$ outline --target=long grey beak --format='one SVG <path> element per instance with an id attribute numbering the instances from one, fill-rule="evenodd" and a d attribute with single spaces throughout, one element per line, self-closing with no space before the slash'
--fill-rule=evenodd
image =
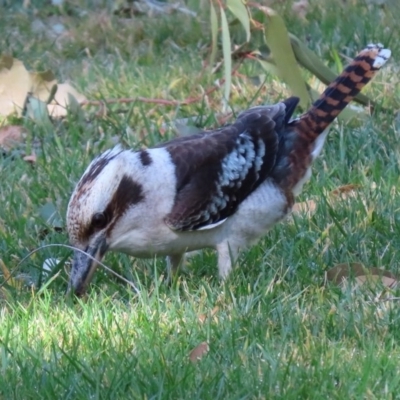
<path id="1" fill-rule="evenodd" d="M 85 249 L 85 253 L 75 250 L 68 288 L 67 292 L 73 291 L 76 295 L 80 296 L 84 295 L 97 267 L 97 261 L 101 261 L 107 249 L 106 238 L 102 236 L 96 239 L 94 244 L 89 246 Z"/>

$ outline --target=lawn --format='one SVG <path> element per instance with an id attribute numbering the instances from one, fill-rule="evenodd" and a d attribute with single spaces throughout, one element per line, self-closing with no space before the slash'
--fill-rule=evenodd
<path id="1" fill-rule="evenodd" d="M 400 83 L 399 72 L 400 36 L 398 24 L 400 10 L 395 1 L 311 0 L 304 19 L 293 14 L 290 2 L 271 1 L 272 7 L 281 14 L 290 30 L 336 72 L 369 42 L 381 42 L 392 50 L 392 59 L 364 92 L 376 101 L 375 113 L 349 122 L 340 121 L 332 126 L 324 151 L 313 167 L 313 176 L 297 201 L 314 201 L 318 208 L 312 213 L 298 212 L 269 232 L 258 244 L 242 253 L 235 270 L 224 284 L 218 280 L 215 252 L 205 251 L 194 255 L 172 285 L 165 284 L 165 259 L 140 260 L 120 254 L 107 254 L 104 262 L 139 288 L 139 293 L 100 268 L 86 298 L 76 299 L 65 297 L 71 251 L 65 248 L 45 247 L 20 264 L 21 260 L 33 249 L 48 244 L 69 244 L 65 226 L 65 211 L 74 186 L 93 157 L 116 143 L 135 148 L 149 146 L 177 135 L 169 122 L 193 116 L 197 127 L 216 127 L 220 118 L 223 90 L 218 90 L 190 105 L 164 105 L 139 101 L 113 104 L 105 109 L 98 106 L 83 106 L 83 111 L 53 121 L 50 128 L 26 118 L 2 117 L 1 124 L 22 124 L 27 132 L 26 141 L 0 155 L 0 259 L 13 274 L 27 274 L 37 287 L 3 284 L 0 293 L 0 399 L 157 399 L 300 399 L 383 399 L 400 398 L 400 309 L 397 300 L 386 301 L 384 296 L 399 297 L 399 289 L 339 287 L 326 279 L 326 272 L 337 264 L 355 262 L 400 274 L 400 170 L 399 121 Z M 209 58 L 211 36 L 207 1 L 188 0 L 186 6 L 198 12 L 197 18 L 181 13 L 130 16 L 112 12 L 121 2 L 71 0 L 60 7 L 41 1 L 22 2 L 0 1 L 1 52 L 22 60 L 29 70 L 52 70 L 60 82 L 68 81 L 90 100 L 133 98 L 138 97 L 179 101 L 201 95 L 223 76 L 222 69 L 213 75 L 203 62 Z M 275 76 L 266 74 L 255 60 L 244 60 L 233 77 L 229 105 L 235 113 L 252 105 L 277 102 L 291 93 Z M 210 351 L 194 363 L 190 359 L 191 351 L 206 341 Z M 61 261 L 50 274 L 41 269 L 47 258 L 56 258 Z M 45 220 L 43 206 L 56 210 L 57 222 Z M 354 189 L 341 198 L 333 191 L 351 184 Z M 36 153 L 36 163 L 27 162 L 21 155 Z M 241 42 L 241 29 L 233 31 L 232 40 Z M 305 71 L 303 76 L 315 87 L 316 81 Z"/>

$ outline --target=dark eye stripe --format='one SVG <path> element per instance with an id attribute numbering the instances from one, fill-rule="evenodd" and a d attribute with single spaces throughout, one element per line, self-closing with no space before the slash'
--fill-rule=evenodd
<path id="1" fill-rule="evenodd" d="M 133 180 L 128 176 L 124 175 L 121 180 L 119 185 L 110 202 L 103 213 L 99 213 L 94 215 L 89 226 L 85 230 L 82 236 L 82 241 L 87 242 L 94 233 L 107 227 L 107 232 L 110 232 L 117 221 L 127 210 L 131 206 L 140 202 L 144 199 L 143 190 L 141 185 Z M 95 220 L 95 215 L 104 215 L 104 226 L 99 225 Z"/>
<path id="2" fill-rule="evenodd" d="M 131 206 L 139 203 L 144 200 L 143 189 L 141 185 L 133 180 L 128 176 L 124 175 L 112 199 L 106 209 L 105 212 L 106 215 L 111 215 L 112 223 L 107 227 L 107 232 L 110 232 L 117 221 Z"/>

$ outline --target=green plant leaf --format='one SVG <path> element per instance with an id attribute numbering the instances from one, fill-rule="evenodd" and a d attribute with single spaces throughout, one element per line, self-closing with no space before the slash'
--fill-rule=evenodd
<path id="1" fill-rule="evenodd" d="M 46 103 L 30 95 L 27 102 L 26 112 L 26 116 L 35 121 L 39 125 L 46 129 L 49 132 L 53 130 L 53 126 L 49 117 L 48 111 Z"/>
<path id="2" fill-rule="evenodd" d="M 265 71 L 273 75 L 275 75 L 280 76 L 279 71 L 279 70 L 274 63 L 267 61 L 259 59 L 257 59 L 258 62 Z"/>
<path id="3" fill-rule="evenodd" d="M 210 60 L 210 67 L 214 66 L 216 56 L 217 48 L 218 26 L 218 19 L 216 11 L 214 6 L 212 0 L 210 0 L 210 18 L 211 26 L 212 44 Z"/>
<path id="4" fill-rule="evenodd" d="M 55 205 L 51 202 L 48 202 L 42 206 L 39 210 L 39 214 L 44 221 L 49 225 L 55 228 L 58 228 L 62 229 L 63 227 L 63 222 L 61 217 Z"/>
<path id="5" fill-rule="evenodd" d="M 242 0 L 227 0 L 227 6 L 229 9 L 240 22 L 245 30 L 246 34 L 246 41 L 249 42 L 250 40 L 251 33 L 250 28 L 250 20 L 249 16 L 248 11 Z"/>
<path id="6" fill-rule="evenodd" d="M 226 102 L 228 102 L 231 88 L 231 74 L 232 70 L 231 47 L 231 42 L 229 28 L 227 20 L 226 15 L 222 7 L 220 7 L 221 16 L 222 38 L 223 49 L 224 65 L 224 74 L 225 78 L 224 93 L 224 97 Z"/>
<path id="7" fill-rule="evenodd" d="M 297 64 L 295 56 L 293 52 L 288 33 L 282 18 L 273 10 L 266 7 L 262 7 L 262 10 L 267 17 L 267 20 L 265 24 L 265 38 L 268 46 L 271 50 L 276 67 L 279 71 L 279 74 L 289 87 L 294 95 L 300 97 L 300 104 L 304 109 L 309 107 L 310 99 L 304 79 L 302 77 L 301 72 Z"/>

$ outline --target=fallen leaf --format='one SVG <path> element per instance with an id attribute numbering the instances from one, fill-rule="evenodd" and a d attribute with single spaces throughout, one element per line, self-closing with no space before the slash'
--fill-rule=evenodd
<path id="1" fill-rule="evenodd" d="M 348 184 L 339 187 L 331 192 L 331 195 L 339 197 L 343 199 L 345 199 L 349 197 L 354 197 L 357 189 L 361 188 L 361 185 L 355 184 Z"/>
<path id="2" fill-rule="evenodd" d="M 26 130 L 24 127 L 16 125 L 8 125 L 0 128 L 0 147 L 5 150 L 9 151 L 18 144 L 22 143 L 26 135 Z"/>
<path id="3" fill-rule="evenodd" d="M 372 286 L 379 284 L 392 289 L 398 284 L 398 277 L 389 271 L 374 267 L 370 268 L 365 267 L 362 263 L 343 263 L 335 266 L 326 272 L 326 280 L 331 282 L 341 287 L 345 286 L 345 284 L 353 278 L 358 287 L 367 283 Z"/>
<path id="4" fill-rule="evenodd" d="M 53 90 L 54 86 L 57 86 L 57 82 L 55 76 L 50 70 L 42 72 L 31 72 L 32 84 L 32 90 L 33 96 L 46 103 L 48 103 L 53 99 L 49 99 Z"/>
<path id="5" fill-rule="evenodd" d="M 67 115 L 68 108 L 72 105 L 81 104 L 87 100 L 85 96 L 79 93 L 73 86 L 68 83 L 57 84 L 57 90 L 55 94 L 54 99 L 48 106 L 48 110 L 50 115 L 55 118 L 59 117 L 63 117 Z"/>
<path id="6" fill-rule="evenodd" d="M 37 159 L 37 158 L 36 154 L 32 153 L 31 155 L 26 155 L 28 156 L 23 157 L 23 160 L 31 163 L 36 163 Z"/>
<path id="7" fill-rule="evenodd" d="M 48 113 L 54 117 L 62 117 L 66 115 L 68 108 L 73 108 L 87 100 L 85 96 L 80 93 L 69 83 L 57 83 L 55 76 L 51 71 L 35 72 L 29 72 L 21 61 L 6 55 L 0 56 L 0 115 L 7 116 L 15 112 L 19 115 L 23 114 L 28 96 L 30 100 L 34 99 L 38 102 L 44 103 L 47 107 Z"/>
<path id="8" fill-rule="evenodd" d="M 211 318 L 215 316 L 219 310 L 219 307 L 217 306 L 215 306 L 212 310 L 210 314 L 206 313 L 200 314 L 198 318 L 200 322 L 200 323 L 204 323 L 208 316 L 209 314 Z"/>
<path id="9" fill-rule="evenodd" d="M 345 201 L 351 199 L 357 199 L 357 201 L 361 201 L 367 211 L 369 210 L 368 202 L 364 196 L 360 196 L 358 191 L 361 187 L 361 185 L 353 184 L 347 184 L 349 185 L 344 185 L 334 190 L 329 193 L 329 199 L 328 199 L 332 206 L 338 205 L 335 203 L 340 203 L 341 201 Z"/>
<path id="10" fill-rule="evenodd" d="M 55 96 L 55 100 L 58 104 L 66 106 L 69 104 L 69 95 L 71 95 L 80 103 L 87 100 L 85 96 L 78 92 L 71 84 L 67 83 L 60 83 L 62 84 L 58 84 L 58 87 L 57 92 Z"/>
<path id="11" fill-rule="evenodd" d="M 311 217 L 315 212 L 317 208 L 317 203 L 313 200 L 308 200 L 308 201 L 296 203 L 293 206 L 292 210 L 292 214 L 300 215 L 304 215 L 305 214 L 309 217 Z"/>
<path id="12" fill-rule="evenodd" d="M 20 116 L 24 107 L 26 97 L 32 86 L 31 76 L 21 61 L 8 56 L 0 56 L 0 115 L 6 116 L 15 112 Z"/>
<path id="13" fill-rule="evenodd" d="M 192 363 L 195 363 L 202 359 L 208 352 L 209 350 L 209 346 L 207 342 L 202 342 L 191 351 L 189 355 L 189 358 Z"/>

